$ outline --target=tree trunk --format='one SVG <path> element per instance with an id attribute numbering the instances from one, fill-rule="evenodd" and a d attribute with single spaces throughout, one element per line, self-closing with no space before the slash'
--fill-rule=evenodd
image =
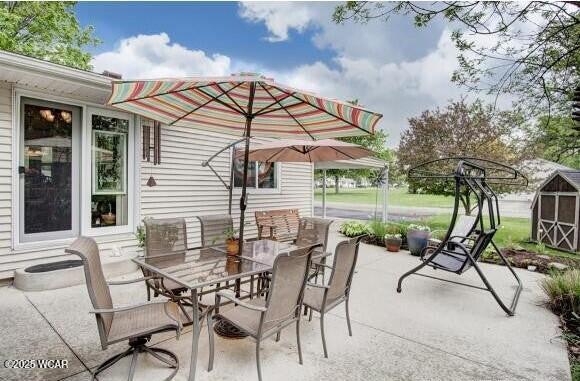
<path id="1" fill-rule="evenodd" d="M 339 176 L 334 176 L 335 180 L 335 193 L 338 194 L 339 192 L 340 185 L 339 184 Z"/>
<path id="2" fill-rule="evenodd" d="M 472 215 L 471 214 L 471 202 L 470 193 L 471 192 L 467 191 L 466 192 L 460 195 L 460 199 L 465 211 L 465 215 L 468 216 Z"/>

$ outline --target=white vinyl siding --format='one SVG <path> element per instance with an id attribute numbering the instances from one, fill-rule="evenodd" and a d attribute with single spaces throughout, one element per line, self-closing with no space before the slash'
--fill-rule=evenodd
<path id="1" fill-rule="evenodd" d="M 161 165 L 155 166 L 142 160 L 140 172 L 140 211 L 136 210 L 136 215 L 156 217 L 185 217 L 188 224 L 188 237 L 190 246 L 198 245 L 200 237 L 196 215 L 227 213 L 228 192 L 221 183 L 208 168 L 201 167 L 201 163 L 237 137 L 176 126 L 171 127 L 161 126 Z M 56 247 L 43 246 L 42 242 L 33 248 L 14 251 L 12 240 L 12 152 L 13 120 L 12 91 L 10 84 L 0 84 L 0 280 L 11 277 L 15 269 L 49 261 L 66 259 L 64 252 L 65 244 Z M 281 168 L 280 193 L 249 193 L 248 200 L 246 237 L 256 236 L 254 210 L 299 208 L 302 216 L 310 216 L 312 208 L 312 166 L 308 164 L 283 163 Z M 133 234 L 95 236 L 104 257 L 109 256 L 112 248 L 116 246 L 128 251 L 138 250 Z M 230 168 L 230 156 L 227 150 L 213 161 L 214 168 L 227 178 Z M 239 192 L 234 191 L 232 208 L 235 222 L 239 217 Z M 152 188 L 147 187 L 146 182 L 152 173 L 158 185 Z M 141 153 L 141 142 L 139 138 L 134 149 Z M 95 98 L 94 103 L 100 102 Z"/>
<path id="2" fill-rule="evenodd" d="M 213 214 L 226 214 L 228 210 L 228 191 L 209 168 L 200 166 L 202 162 L 230 143 L 240 138 L 237 137 L 179 126 L 161 126 L 161 164 L 157 166 L 145 162 L 141 162 L 141 217 L 186 217 L 188 229 L 188 245 L 193 246 L 200 245 L 200 230 L 196 215 Z M 248 207 L 246 211 L 246 224 L 245 237 L 255 237 L 257 233 L 255 225 L 254 211 L 272 209 L 299 208 L 301 216 L 310 216 L 312 208 L 312 164 L 292 163 L 282 163 L 279 191 L 271 193 L 257 191 L 248 193 Z M 229 182 L 230 160 L 230 151 L 226 150 L 212 161 L 213 168 Z M 239 220 L 239 205 L 240 189 L 235 189 L 233 196 L 232 211 L 235 225 Z M 150 175 L 154 176 L 158 186 L 147 187 L 146 182 Z"/>

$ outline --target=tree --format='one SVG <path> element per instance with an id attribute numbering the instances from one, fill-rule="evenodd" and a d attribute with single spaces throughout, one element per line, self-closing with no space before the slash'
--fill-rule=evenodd
<path id="1" fill-rule="evenodd" d="M 449 103 L 444 109 L 427 110 L 417 117 L 409 118 L 409 129 L 403 132 L 397 152 L 398 161 L 402 171 L 420 164 L 438 158 L 462 156 L 468 156 L 497 161 L 509 165 L 517 165 L 525 159 L 535 156 L 536 153 L 524 139 L 519 126 L 523 121 L 520 115 L 509 112 L 494 113 L 492 106 L 483 104 L 480 100 L 468 104 L 463 100 Z M 409 190 L 414 193 L 421 193 L 453 195 L 454 190 L 449 181 L 415 180 L 409 180 Z M 460 197 L 466 213 L 470 214 L 472 210 L 472 203 L 471 194 L 467 191 Z M 499 188 L 500 193 L 506 189 Z"/>
<path id="2" fill-rule="evenodd" d="M 459 69 L 455 71 L 451 80 L 474 91 L 491 93 L 497 96 L 504 94 L 516 95 L 520 106 L 532 115 L 557 113 L 569 114 L 567 102 L 580 79 L 580 2 L 546 2 L 452 1 L 426 3 L 404 2 L 362 2 L 349 1 L 336 7 L 333 17 L 334 22 L 341 23 L 351 20 L 363 23 L 375 19 L 387 21 L 394 14 L 412 16 L 416 27 L 425 27 L 439 17 L 446 19 L 453 27 L 452 39 L 459 51 L 458 59 Z"/>
<path id="3" fill-rule="evenodd" d="M 99 40 L 93 36 L 93 27 L 89 26 L 85 28 L 81 27 L 74 12 L 75 2 L 22 2 L 10 1 L 8 2 L 0 2 L 0 49 L 50 61 L 56 63 L 87 70 L 91 68 L 90 64 L 91 54 L 85 51 L 85 47 L 98 45 Z"/>
<path id="4" fill-rule="evenodd" d="M 542 149 L 544 158 L 573 168 L 580 169 L 580 125 L 570 117 L 566 116 L 554 116 L 550 117 L 546 115 L 540 117 L 536 127 L 536 134 L 537 132 L 536 142 Z"/>
<path id="5" fill-rule="evenodd" d="M 383 130 L 377 130 L 374 135 L 357 136 L 338 138 L 336 139 L 346 142 L 360 145 L 369 149 L 375 153 L 375 157 L 382 159 L 388 162 L 393 161 L 394 156 L 391 150 L 386 147 L 387 135 Z M 339 181 L 341 177 L 356 178 L 373 178 L 373 170 L 369 169 L 330 169 L 326 170 L 327 176 L 333 177 L 335 181 L 335 193 L 339 193 Z"/>

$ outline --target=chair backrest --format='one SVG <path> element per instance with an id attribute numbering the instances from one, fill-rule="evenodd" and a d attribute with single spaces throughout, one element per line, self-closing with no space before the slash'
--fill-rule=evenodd
<path id="1" fill-rule="evenodd" d="M 224 244 L 225 239 L 224 232 L 229 229 L 233 229 L 233 220 L 231 215 L 206 215 L 204 216 L 197 216 L 201 226 L 201 243 L 203 247 L 214 246 Z"/>
<path id="2" fill-rule="evenodd" d="M 145 242 L 146 256 L 154 256 L 186 253 L 188 248 L 187 241 L 187 235 L 186 222 L 184 218 L 169 218 L 157 219 L 149 218 L 144 220 L 146 232 Z"/>
<path id="3" fill-rule="evenodd" d="M 477 217 L 475 216 L 460 215 L 451 232 L 451 237 L 458 236 L 466 237 L 470 235 L 476 226 L 477 222 Z M 452 239 L 454 241 L 460 242 L 465 240 L 457 237 Z"/>
<path id="4" fill-rule="evenodd" d="M 64 252 L 79 256 L 82 260 L 84 268 L 85 277 L 87 288 L 92 304 L 95 309 L 109 309 L 113 308 L 112 298 L 102 268 L 98 246 L 94 239 L 81 236 L 74 241 Z M 111 313 L 96 314 L 97 324 L 102 347 L 107 348 L 107 338 L 111 327 L 113 316 L 112 312 Z"/>
<path id="5" fill-rule="evenodd" d="M 316 246 L 302 247 L 285 254 L 280 254 L 274 261 L 272 273 L 272 279 L 268 295 L 265 306 L 267 310 L 263 317 L 262 324 L 276 324 L 297 316 L 301 305 L 304 290 L 307 280 L 309 272 L 311 254 Z"/>
<path id="6" fill-rule="evenodd" d="M 357 237 L 340 242 L 336 247 L 333 262 L 333 268 L 329 279 L 327 297 L 327 302 L 331 302 L 346 295 L 350 290 L 353 275 L 357 260 L 359 247 L 362 237 Z"/>
<path id="7" fill-rule="evenodd" d="M 322 244 L 322 251 L 326 251 L 330 226 L 333 221 L 328 219 L 310 217 L 306 217 L 300 219 L 296 244 L 297 247 L 311 246 L 317 244 Z"/>

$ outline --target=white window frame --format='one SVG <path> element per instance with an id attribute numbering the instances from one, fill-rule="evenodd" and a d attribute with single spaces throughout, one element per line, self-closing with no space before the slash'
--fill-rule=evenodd
<path id="1" fill-rule="evenodd" d="M 93 109 L 113 114 L 119 111 L 106 108 L 99 104 L 55 95 L 18 86 L 12 86 L 12 184 L 11 188 L 12 198 L 12 231 L 11 238 L 13 251 L 18 252 L 51 248 L 61 248 L 71 243 L 75 238 L 64 238 L 33 241 L 20 241 L 20 213 L 19 209 L 20 195 L 19 170 L 21 149 L 20 145 L 21 133 L 20 122 L 21 98 L 28 98 L 50 102 L 60 103 L 81 108 L 81 132 L 80 175 L 81 179 L 80 190 L 80 201 L 78 215 L 79 226 L 78 230 L 80 235 L 91 236 L 119 235 L 121 234 L 134 233 L 136 228 L 136 221 L 140 221 L 140 157 L 134 145 L 140 141 L 140 128 L 136 128 L 140 123 L 140 118 L 130 113 L 119 113 L 130 116 L 130 132 L 128 138 L 127 170 L 128 188 L 128 222 L 127 226 L 115 227 L 91 228 L 90 213 L 90 206 L 92 177 L 87 170 L 91 171 L 91 139 L 88 140 L 89 145 L 87 146 L 87 134 L 91 138 L 91 128 L 88 110 Z"/>
<path id="2" fill-rule="evenodd" d="M 82 231 L 91 236 L 97 236 L 130 233 L 135 231 L 135 177 L 129 174 L 135 173 L 135 164 L 136 160 L 135 155 L 135 118 L 132 114 L 100 107 L 89 106 L 86 112 L 86 120 L 82 146 L 86 147 L 82 154 L 85 158 L 83 167 L 81 171 L 82 175 L 82 185 L 83 201 L 81 207 L 81 220 Z M 92 120 L 92 115 L 99 115 L 129 120 L 129 125 L 127 147 L 126 175 L 127 183 L 125 191 L 128 198 L 127 224 L 119 226 L 95 227 L 91 227 L 91 197 L 93 190 L 93 158 L 92 141 L 93 137 Z"/>
<path id="3" fill-rule="evenodd" d="M 281 184 L 282 166 L 282 162 L 274 162 L 276 173 L 276 188 L 258 188 L 258 180 L 257 178 L 258 174 L 256 170 L 255 177 L 256 175 L 255 184 L 257 184 L 253 187 L 247 187 L 247 193 L 268 194 L 277 194 L 281 193 Z M 230 156 L 229 160 L 230 166 L 229 168 L 231 173 L 233 169 L 233 161 L 234 147 L 230 151 Z M 241 194 L 241 187 L 233 186 L 234 194 Z"/>

